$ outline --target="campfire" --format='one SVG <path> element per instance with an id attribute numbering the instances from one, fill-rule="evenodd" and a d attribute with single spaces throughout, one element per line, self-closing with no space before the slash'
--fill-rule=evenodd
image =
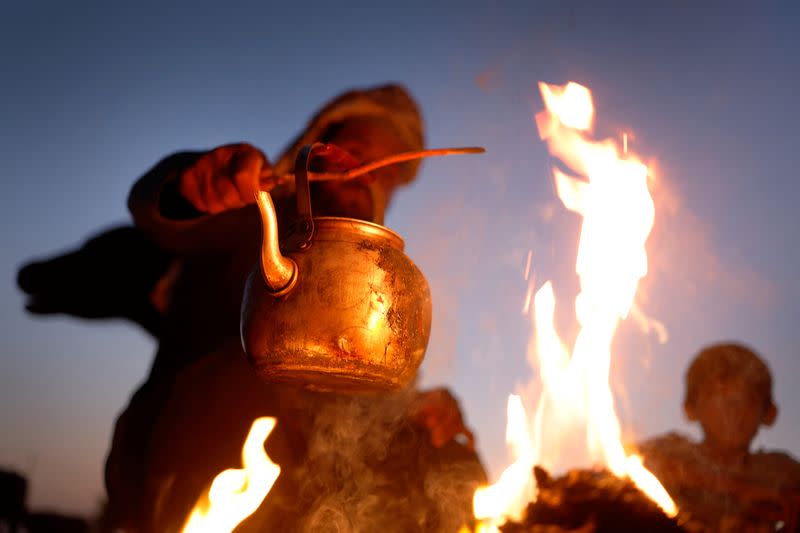
<path id="1" fill-rule="evenodd" d="M 526 533 L 544 531 L 551 533 L 563 531 L 586 533 L 612 532 L 617 533 L 638 533 L 644 531 L 652 533 L 667 533 L 685 531 L 675 520 L 669 517 L 628 479 L 618 477 L 605 470 L 572 470 L 562 477 L 554 479 L 542 468 L 535 466 L 534 473 L 538 492 L 535 502 L 528 504 L 521 522 L 508 521 L 499 528 L 502 533 Z"/>
<path id="2" fill-rule="evenodd" d="M 550 281 L 537 290 L 530 305 L 534 286 L 530 280 L 524 312 L 531 315 L 534 333 L 528 351 L 528 360 L 540 380 L 538 398 L 526 398 L 537 410 L 529 418 L 521 396 L 511 395 L 508 404 L 507 440 L 515 459 L 494 484 L 477 490 L 474 496 L 474 510 L 480 531 L 538 531 L 534 525 L 552 525 L 547 531 L 620 531 L 603 516 L 618 514 L 617 519 L 645 515 L 652 518 L 642 530 L 675 530 L 678 526 L 667 518 L 677 515 L 676 506 L 656 477 L 643 466 L 640 456 L 626 454 L 621 439 L 621 431 L 610 386 L 611 346 L 616 328 L 631 310 L 639 281 L 648 273 L 645 243 L 654 223 L 654 205 L 648 189 L 648 168 L 627 149 L 627 138 L 622 151 L 614 140 L 593 141 L 594 110 L 590 90 L 573 82 L 562 87 L 539 83 L 546 109 L 535 116 L 538 132 L 559 164 L 552 169 L 557 194 L 565 208 L 583 216 L 576 268 L 581 288 L 574 304 L 580 330 L 570 353 L 554 325 L 555 295 Z M 572 470 L 564 477 L 553 480 L 542 468 L 532 475 L 535 466 L 561 473 L 577 466 L 604 470 Z M 531 253 L 524 277 L 529 280 Z"/>
<path id="3" fill-rule="evenodd" d="M 521 395 L 509 396 L 506 438 L 514 459 L 494 484 L 477 489 L 473 500 L 476 532 L 522 532 L 683 531 L 676 520 L 677 508 L 657 478 L 645 468 L 639 456 L 625 452 L 610 384 L 611 346 L 617 326 L 631 311 L 639 282 L 648 273 L 645 245 L 656 215 L 648 187 L 648 167 L 627 150 L 627 137 L 621 149 L 615 140 L 593 141 L 594 110 L 590 90 L 573 82 L 562 87 L 540 83 L 545 109 L 535 117 L 539 133 L 558 162 L 553 169 L 556 191 L 564 207 L 583 216 L 576 268 L 581 287 L 575 302 L 575 314 L 580 330 L 570 351 L 554 327 L 555 296 L 551 281 L 536 289 L 530 272 L 535 263 L 535 252 L 529 253 L 524 276 L 529 285 L 523 313 L 530 315 L 534 333 L 528 348 L 528 360 L 540 381 L 536 396 L 528 389 Z M 255 422 L 243 448 L 244 469 L 221 472 L 189 516 L 183 532 L 230 531 L 259 507 L 281 470 L 267 458 L 262 444 L 275 424 L 274 419 L 261 419 Z M 536 406 L 531 417 L 524 405 Z M 641 310 L 635 309 L 639 320 L 646 319 Z"/>

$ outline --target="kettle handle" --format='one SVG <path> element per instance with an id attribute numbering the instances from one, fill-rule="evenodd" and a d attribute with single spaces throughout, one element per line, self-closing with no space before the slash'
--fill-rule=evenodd
<path id="1" fill-rule="evenodd" d="M 309 165 L 312 158 L 320 151 L 326 151 L 336 146 L 316 142 L 304 146 L 299 150 L 295 159 L 294 174 L 297 208 L 297 217 L 284 243 L 285 249 L 296 250 L 308 247 L 313 237 L 314 227 L 310 195 L 310 186 Z M 447 148 L 398 153 L 350 169 L 340 173 L 314 173 L 313 179 L 320 181 L 352 179 L 382 167 L 426 157 L 476 153 L 482 153 L 486 150 L 481 147 L 465 147 L 463 148 Z M 373 203 L 374 213 L 382 213 L 375 222 L 383 224 L 382 216 L 385 206 L 386 198 L 379 186 L 371 182 L 368 186 Z M 276 183 L 272 185 L 281 183 L 280 179 L 270 176 Z"/>
<path id="2" fill-rule="evenodd" d="M 311 204 L 309 178 L 309 163 L 316 152 L 326 147 L 323 143 L 313 143 L 302 147 L 296 157 L 294 170 L 296 191 L 297 218 L 287 239 L 287 248 L 294 249 L 303 249 L 309 246 L 314 232 L 314 225 Z"/>

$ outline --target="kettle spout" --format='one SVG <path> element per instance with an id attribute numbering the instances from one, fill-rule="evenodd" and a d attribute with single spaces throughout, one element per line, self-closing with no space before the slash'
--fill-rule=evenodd
<path id="1" fill-rule="evenodd" d="M 283 256 L 280 251 L 277 218 L 273 202 L 269 193 L 265 191 L 257 191 L 256 199 L 262 222 L 263 236 L 261 250 L 261 270 L 263 278 L 273 295 L 278 296 L 288 293 L 293 287 L 297 279 L 297 273 L 298 269 L 296 263 L 290 258 Z"/>

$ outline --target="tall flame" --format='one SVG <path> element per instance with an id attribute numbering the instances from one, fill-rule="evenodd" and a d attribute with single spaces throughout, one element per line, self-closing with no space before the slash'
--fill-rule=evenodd
<path id="1" fill-rule="evenodd" d="M 207 493 L 200 498 L 190 514 L 182 533 L 230 533 L 245 519 L 257 510 L 280 474 L 280 467 L 271 461 L 264 449 L 264 443 L 276 425 L 276 419 L 271 417 L 260 417 L 254 421 L 242 449 L 243 469 L 230 469 L 220 472 L 213 481 Z"/>
<path id="2" fill-rule="evenodd" d="M 575 313 L 580 328 L 571 356 L 554 325 L 555 299 L 551 283 L 547 282 L 534 295 L 532 320 L 535 334 L 528 348 L 528 360 L 541 379 L 541 391 L 533 419 L 529 421 L 519 396 L 510 396 L 507 437 L 516 461 L 503 472 L 496 484 L 476 490 L 474 498 L 475 517 L 483 521 L 482 531 L 489 531 L 506 517 L 518 520 L 525 504 L 536 491 L 531 470 L 536 463 L 554 472 L 577 466 L 604 466 L 619 477 L 627 476 L 669 515 L 676 514 L 677 508 L 659 481 L 644 467 L 640 458 L 625 452 L 610 386 L 611 345 L 618 323 L 627 317 L 633 303 L 639 282 L 647 273 L 646 241 L 653 226 L 655 213 L 647 182 L 648 168 L 626 150 L 622 158 L 614 140 L 594 141 L 589 139 L 595 117 L 590 90 L 571 81 L 564 87 L 539 83 L 546 109 L 536 116 L 537 129 L 551 152 L 573 175 L 557 168 L 553 170 L 557 195 L 565 207 L 583 216 L 576 268 L 581 288 L 575 302 Z"/>

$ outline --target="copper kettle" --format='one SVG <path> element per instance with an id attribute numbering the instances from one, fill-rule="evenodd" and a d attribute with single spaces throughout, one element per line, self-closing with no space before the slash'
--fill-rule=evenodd
<path id="1" fill-rule="evenodd" d="M 308 164 L 315 151 L 324 145 L 316 144 L 304 147 L 297 156 L 294 173 L 298 206 L 298 219 L 284 239 L 279 239 L 276 212 L 269 192 L 260 191 L 256 198 L 264 229 L 260 264 L 255 266 L 247 280 L 241 311 L 241 337 L 246 355 L 257 373 L 263 380 L 290 383 L 316 390 L 352 393 L 367 393 L 401 388 L 412 380 L 424 356 L 430 333 L 432 312 L 430 291 L 424 275 L 404 253 L 404 240 L 385 226 L 352 218 L 330 217 L 311 217 Z"/>

